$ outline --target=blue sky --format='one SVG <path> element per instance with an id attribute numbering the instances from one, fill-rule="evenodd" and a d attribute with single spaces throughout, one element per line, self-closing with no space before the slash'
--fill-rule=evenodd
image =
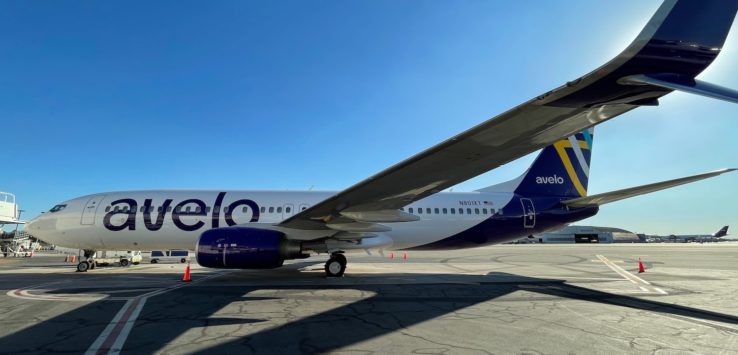
<path id="1" fill-rule="evenodd" d="M 100 2 L 6 1 L 0 3 L 0 117 L 3 135 L 3 168 L 0 190 L 15 193 L 28 218 L 65 199 L 100 191 L 169 188 L 260 189 L 343 189 L 446 138 L 598 67 L 622 50 L 633 39 L 661 2 L 647 1 L 408 1 L 217 1 Z M 589 193 L 596 193 L 738 165 L 738 106 L 676 92 L 664 98 L 659 108 L 640 108 L 601 125 L 596 129 Z M 706 181 L 604 206 L 596 217 L 583 222 L 651 233 L 707 233 L 729 223 L 738 229 L 738 172 Z M 734 88 L 738 87 L 738 39 L 735 26 L 719 59 L 699 78 Z M 533 157 L 527 157 L 454 187 L 455 191 L 468 191 L 509 179 L 523 172 Z"/>

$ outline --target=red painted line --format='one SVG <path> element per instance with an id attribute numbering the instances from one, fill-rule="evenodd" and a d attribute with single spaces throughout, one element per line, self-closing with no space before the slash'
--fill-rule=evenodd
<path id="1" fill-rule="evenodd" d="M 135 309 L 142 298 L 135 298 L 134 300 L 121 318 L 95 354 L 107 354 L 111 350 L 110 348 L 115 342 L 120 334 L 122 329 L 129 319 L 132 313 Z"/>

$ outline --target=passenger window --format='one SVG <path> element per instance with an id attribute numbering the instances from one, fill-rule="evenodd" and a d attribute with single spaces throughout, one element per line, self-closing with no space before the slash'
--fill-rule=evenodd
<path id="1" fill-rule="evenodd" d="M 202 208 L 200 206 L 196 206 L 195 208 L 195 212 L 197 213 L 201 213 L 202 212 Z"/>
<path id="2" fill-rule="evenodd" d="M 423 209 L 422 208 L 418 208 L 417 211 L 418 214 L 422 214 L 423 213 Z"/>
<path id="3" fill-rule="evenodd" d="M 443 214 L 447 214 L 448 210 L 447 212 L 447 208 L 443 208 L 442 210 Z"/>
<path id="4" fill-rule="evenodd" d="M 427 214 L 431 214 L 431 208 L 426 208 L 426 212 Z"/>
<path id="5" fill-rule="evenodd" d="M 291 207 L 286 207 L 285 210 L 286 213 L 290 213 L 291 211 Z"/>
<path id="6" fill-rule="evenodd" d="M 140 211 L 142 214 L 145 210 L 145 206 L 141 206 L 140 209 Z"/>
<path id="7" fill-rule="evenodd" d="M 185 210 L 186 213 L 190 213 L 191 211 L 191 206 L 187 206 Z"/>
<path id="8" fill-rule="evenodd" d="M 281 213 L 282 211 L 282 207 L 277 207 L 277 213 Z"/>
<path id="9" fill-rule="evenodd" d="M 158 206 L 157 210 L 160 214 L 162 211 L 162 206 Z"/>
<path id="10" fill-rule="evenodd" d="M 464 212 L 463 208 L 459 208 L 459 214 L 463 214 Z"/>
<path id="11" fill-rule="evenodd" d="M 269 207 L 269 213 L 273 213 L 274 211 L 274 207 Z"/>
<path id="12" fill-rule="evenodd" d="M 485 216 L 487 213 L 487 209 L 485 208 L 483 208 L 482 211 Z"/>
<path id="13" fill-rule="evenodd" d="M 302 206 L 301 209 L 301 211 L 303 211 L 307 209 L 307 206 Z"/>
<path id="14" fill-rule="evenodd" d="M 475 214 L 479 214 L 480 213 L 479 208 L 475 208 L 475 210 L 474 208 Z"/>
<path id="15" fill-rule="evenodd" d="M 111 208 L 111 206 L 107 206 L 105 209 L 105 212 L 109 212 Z"/>
<path id="16" fill-rule="evenodd" d="M 262 206 L 260 209 L 261 214 L 262 213 L 265 213 L 266 211 L 266 207 Z"/>
<path id="17" fill-rule="evenodd" d="M 413 213 L 413 208 L 409 208 L 409 213 L 413 214 L 411 213 Z"/>
<path id="18" fill-rule="evenodd" d="M 206 208 L 206 213 L 210 213 L 211 209 L 210 205 L 209 207 L 208 205 Z"/>
<path id="19" fill-rule="evenodd" d="M 455 208 L 451 208 L 450 210 L 451 214 L 455 214 L 456 211 Z"/>
<path id="20" fill-rule="evenodd" d="M 223 212 L 227 214 L 228 212 L 229 214 L 229 209 L 228 207 L 224 207 Z"/>
<path id="21" fill-rule="evenodd" d="M 167 212 L 171 212 L 172 210 L 172 206 L 168 206 L 167 208 Z"/>
<path id="22" fill-rule="evenodd" d="M 472 212 L 471 213 L 471 208 L 467 208 L 466 212 L 467 210 L 467 214 L 471 214 Z"/>
<path id="23" fill-rule="evenodd" d="M 242 208 L 242 212 L 245 213 L 246 213 L 248 209 L 249 208 L 245 206 Z"/>
<path id="24" fill-rule="evenodd" d="M 439 214 L 440 212 L 439 213 L 439 208 L 435 208 L 435 210 L 434 208 L 435 214 Z"/>
<path id="25" fill-rule="evenodd" d="M 127 213 L 129 210 L 129 206 L 124 206 L 122 210 L 122 212 Z"/>

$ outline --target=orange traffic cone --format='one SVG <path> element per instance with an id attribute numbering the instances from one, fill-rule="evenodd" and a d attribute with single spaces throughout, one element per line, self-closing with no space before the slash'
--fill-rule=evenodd
<path id="1" fill-rule="evenodd" d="M 408 255 L 407 252 L 404 252 L 403 255 L 403 259 L 406 260 L 408 259 Z"/>
<path id="2" fill-rule="evenodd" d="M 638 273 L 644 273 L 645 271 L 645 269 L 642 261 L 640 257 L 639 259 L 639 264 L 638 262 L 639 269 Z"/>
<path id="3" fill-rule="evenodd" d="M 390 252 L 390 259 L 394 259 L 394 252 Z"/>
<path id="4" fill-rule="evenodd" d="M 71 258 L 71 263 L 75 263 L 76 259 L 76 255 L 72 255 Z"/>
<path id="5" fill-rule="evenodd" d="M 64 262 L 67 263 L 69 262 L 69 255 L 66 255 L 65 260 Z"/>
<path id="6" fill-rule="evenodd" d="M 188 261 L 186 268 L 185 269 L 184 275 L 182 281 L 185 282 L 189 282 L 191 281 L 190 274 L 190 265 Z"/>

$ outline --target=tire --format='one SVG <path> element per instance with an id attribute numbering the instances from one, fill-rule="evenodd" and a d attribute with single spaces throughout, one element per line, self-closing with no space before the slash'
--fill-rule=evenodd
<path id="1" fill-rule="evenodd" d="M 87 272 L 90 268 L 90 263 L 86 261 L 81 261 L 83 262 L 78 263 L 77 268 L 77 272 Z"/>
<path id="2" fill-rule="evenodd" d="M 326 263 L 324 268 L 326 273 L 326 277 L 342 277 L 346 269 L 345 257 L 342 259 L 338 257 L 332 256 Z"/>
<path id="3" fill-rule="evenodd" d="M 138 265 L 141 263 L 137 262 L 133 262 L 133 265 Z"/>
<path id="4" fill-rule="evenodd" d="M 185 263 L 186 262 L 186 258 L 182 258 L 181 260 L 180 258 L 180 263 Z"/>
<path id="5" fill-rule="evenodd" d="M 158 260 L 157 259 L 153 259 L 149 262 L 153 264 L 159 263 L 158 262 Z"/>
<path id="6" fill-rule="evenodd" d="M 125 259 L 121 259 L 123 260 L 120 260 L 120 265 L 121 267 L 125 267 L 129 266 L 129 260 Z"/>
<path id="7" fill-rule="evenodd" d="M 338 259 L 345 267 L 347 264 L 347 260 L 344 254 L 340 253 L 336 253 L 332 255 L 332 257 Z"/>

